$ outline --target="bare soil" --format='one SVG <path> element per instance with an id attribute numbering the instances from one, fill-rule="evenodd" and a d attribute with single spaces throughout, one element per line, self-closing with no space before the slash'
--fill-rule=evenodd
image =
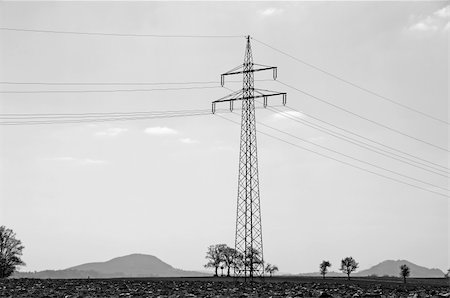
<path id="1" fill-rule="evenodd" d="M 349 281 L 343 278 L 329 278 L 324 280 L 320 278 L 310 277 L 279 277 L 256 279 L 252 282 L 229 278 L 218 277 L 214 278 L 159 278 L 95 279 L 12 279 L 0 280 L 0 297 L 31 297 L 35 298 L 54 297 L 74 298 L 79 297 L 437 297 L 450 297 L 449 281 L 445 279 L 408 279 L 406 286 L 400 279 L 390 278 L 355 278 Z"/>

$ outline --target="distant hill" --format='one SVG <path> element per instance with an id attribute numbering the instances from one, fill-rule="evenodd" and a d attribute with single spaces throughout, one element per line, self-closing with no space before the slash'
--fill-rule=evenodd
<path id="1" fill-rule="evenodd" d="M 192 271 L 187 271 L 175 268 L 152 255 L 138 254 L 132 254 L 126 256 L 115 258 L 105 262 L 100 262 L 88 263 L 72 267 L 62 270 L 48 270 L 31 273 L 17 272 L 13 277 L 20 278 L 89 278 L 134 277 L 177 277 L 200 276 L 209 275 L 204 273 Z"/>
<path id="2" fill-rule="evenodd" d="M 439 269 L 431 269 L 417 265 L 405 260 L 386 260 L 368 269 L 360 271 L 355 273 L 354 276 L 367 276 L 371 275 L 384 276 L 393 276 L 398 277 L 400 273 L 400 265 L 406 264 L 410 269 L 410 277 L 420 277 L 427 278 L 440 277 L 444 277 L 444 273 Z"/>
<path id="3" fill-rule="evenodd" d="M 90 271 L 98 272 L 104 274 L 123 274 L 123 276 L 136 277 L 145 277 L 152 276 L 167 277 L 190 276 L 198 276 L 203 274 L 196 272 L 186 271 L 175 268 L 156 257 L 151 255 L 139 254 L 132 254 L 126 256 L 115 258 L 105 262 L 101 262 L 89 263 L 69 268 L 69 270 Z"/>

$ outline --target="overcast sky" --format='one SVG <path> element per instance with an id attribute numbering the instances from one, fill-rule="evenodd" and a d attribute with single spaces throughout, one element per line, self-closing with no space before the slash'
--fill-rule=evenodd
<path id="1" fill-rule="evenodd" d="M 115 122 L 20 126 L 0 126 L 0 224 L 12 228 L 25 245 L 23 259 L 28 265 L 21 270 L 62 269 L 82 263 L 105 260 L 131 253 L 151 254 L 180 269 L 202 270 L 207 245 L 221 243 L 234 244 L 239 144 L 239 126 L 212 115 L 192 117 Z M 116 33 L 186 35 L 247 35 L 412 108 L 448 121 L 448 47 L 450 27 L 448 2 L 246 2 L 169 2 L 142 3 L 0 2 L 0 26 L 11 28 Z M 321 260 L 330 260 L 336 272 L 341 258 L 353 256 L 364 269 L 387 259 L 406 259 L 419 265 L 446 270 L 449 266 L 449 199 L 351 167 L 260 134 L 258 144 L 264 252 L 265 261 L 279 265 L 280 271 L 293 273 L 317 271 Z M 166 38 L 99 36 L 0 31 L 0 82 L 162 82 L 219 81 L 219 75 L 244 62 L 245 38 Z M 448 147 L 448 125 L 397 106 L 326 75 L 252 40 L 254 63 L 278 66 L 279 80 L 377 122 L 440 147 Z M 0 94 L 0 113 L 55 113 L 122 112 L 197 109 L 210 109 L 212 101 L 230 93 L 226 88 L 141 92 L 95 93 L 52 93 Z M 288 92 L 288 106 L 302 112 L 290 114 L 321 125 L 307 114 L 447 168 L 449 164 L 448 152 L 404 136 L 344 112 L 275 82 L 257 81 L 255 87 Z M 448 179 L 372 152 L 286 118 L 269 110 L 257 109 L 257 121 L 334 150 L 443 188 L 449 188 Z M 363 164 L 259 125 L 258 129 L 293 143 L 399 180 L 448 195 L 444 190 Z M 0 90 L 63 90 L 156 88 L 147 86 L 50 86 L 1 84 Z M 223 115 L 239 122 L 239 111 Z M 229 82 L 225 86 L 233 90 L 242 88 L 239 83 Z M 256 73 L 256 79 L 271 79 L 271 74 Z M 270 98 L 269 104 L 280 105 L 281 98 Z"/>

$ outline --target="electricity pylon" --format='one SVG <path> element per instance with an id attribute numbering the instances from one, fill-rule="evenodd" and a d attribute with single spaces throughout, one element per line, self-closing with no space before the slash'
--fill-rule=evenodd
<path id="1" fill-rule="evenodd" d="M 246 278 L 260 277 L 264 275 L 263 249 L 261 215 L 259 187 L 256 130 L 255 105 L 255 98 L 263 98 L 263 107 L 267 107 L 267 98 L 271 96 L 283 95 L 282 101 L 284 106 L 286 103 L 286 93 L 254 88 L 254 72 L 268 70 L 272 70 L 274 81 L 277 75 L 277 68 L 253 63 L 252 51 L 250 41 L 250 36 L 247 37 L 244 63 L 233 69 L 221 75 L 221 84 L 223 87 L 227 75 L 243 74 L 243 88 L 224 97 L 212 102 L 212 111 L 214 114 L 216 103 L 229 102 L 231 112 L 233 109 L 233 103 L 238 100 L 242 101 L 241 131 L 240 146 L 239 169 L 235 242 L 235 248 L 239 254 L 243 257 L 241 266 L 237 266 L 234 270 L 236 276 L 242 276 Z"/>

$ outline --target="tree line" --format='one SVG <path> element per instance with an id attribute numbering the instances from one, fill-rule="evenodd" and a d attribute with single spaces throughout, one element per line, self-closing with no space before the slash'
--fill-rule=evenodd
<path id="1" fill-rule="evenodd" d="M 341 265 L 340 270 L 347 275 L 348 280 L 350 280 L 350 274 L 358 268 L 359 264 L 351 257 L 347 257 L 341 260 Z M 399 274 L 403 279 L 404 283 L 406 283 L 406 278 L 410 276 L 410 268 L 406 264 L 402 264 L 399 268 L 400 270 Z M 331 263 L 328 261 L 324 261 L 319 265 L 320 271 L 320 273 L 323 277 L 325 280 L 325 276 L 328 272 L 328 268 L 331 267 Z M 447 274 L 446 275 L 447 279 L 450 272 L 450 268 Z"/>
<path id="2" fill-rule="evenodd" d="M 214 276 L 219 276 L 218 271 L 220 267 L 221 271 L 221 276 L 224 276 L 223 271 L 226 268 L 226 276 L 229 277 L 232 275 L 230 273 L 232 269 L 235 271 L 239 271 L 243 268 L 252 266 L 256 267 L 264 263 L 261 256 L 261 252 L 255 249 L 251 250 L 245 255 L 230 247 L 225 244 L 218 244 L 214 245 L 210 245 L 207 250 L 206 255 L 207 263 L 203 266 L 206 268 L 214 268 L 215 271 Z M 264 271 L 270 274 L 271 276 L 278 271 L 278 266 L 267 263 L 264 268 Z"/>

